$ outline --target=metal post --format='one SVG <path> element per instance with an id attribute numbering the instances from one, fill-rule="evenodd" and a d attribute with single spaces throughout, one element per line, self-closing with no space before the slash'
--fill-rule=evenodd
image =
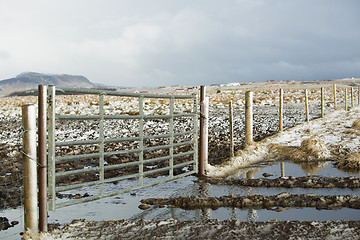
<path id="1" fill-rule="evenodd" d="M 56 91 L 55 86 L 49 86 L 48 92 L 49 96 L 48 105 L 48 156 L 48 178 L 49 206 L 49 210 L 54 211 L 56 207 L 55 202 L 56 198 L 55 185 L 55 93 Z"/>
<path id="2" fill-rule="evenodd" d="M 335 111 L 337 107 L 336 94 L 336 84 L 334 84 L 333 87 L 333 91 L 334 105 L 334 109 Z"/>
<path id="3" fill-rule="evenodd" d="M 46 128 L 47 124 L 47 85 L 39 85 L 38 88 L 38 149 L 39 174 L 39 230 L 47 233 L 47 215 L 48 217 L 47 208 L 47 148 L 47 144 L 46 140 L 47 136 L 47 132 Z"/>
<path id="4" fill-rule="evenodd" d="M 245 94 L 245 129 L 246 133 L 245 142 L 245 146 L 247 146 L 253 144 L 253 92 L 249 91 L 248 90 Z"/>
<path id="5" fill-rule="evenodd" d="M 194 133 L 193 137 L 194 141 L 194 151 L 195 169 L 198 174 L 199 169 L 198 152 L 199 151 L 198 146 L 198 95 L 195 95 L 194 98 L 193 106 L 193 110 L 194 116 L 193 115 Z"/>
<path id="6" fill-rule="evenodd" d="M 354 94 L 354 90 L 352 86 L 351 89 L 351 108 L 355 107 L 354 106 L 354 98 L 353 100 Z"/>
<path id="7" fill-rule="evenodd" d="M 199 176 L 201 177 L 205 175 L 205 163 L 207 163 L 208 157 L 208 126 L 207 122 L 208 112 L 208 108 L 206 98 L 206 88 L 205 86 L 201 86 L 200 93 L 200 143 L 199 172 Z"/>
<path id="8" fill-rule="evenodd" d="M 104 189 L 105 171 L 104 166 L 105 162 L 104 157 L 105 148 L 104 125 L 104 95 L 100 93 L 99 98 L 99 114 L 100 118 L 99 123 L 99 151 L 100 155 L 99 160 L 99 168 L 100 166 L 99 178 L 100 182 L 99 187 L 99 192 L 100 196 L 104 196 Z"/>
<path id="9" fill-rule="evenodd" d="M 305 100 L 306 114 L 306 122 L 309 123 L 309 112 L 308 97 L 308 91 L 309 90 L 305 89 Z"/>
<path id="10" fill-rule="evenodd" d="M 280 89 L 279 104 L 279 130 L 282 131 L 283 131 L 283 89 Z"/>
<path id="11" fill-rule="evenodd" d="M 23 148 L 24 182 L 24 209 L 25 231 L 32 233 L 38 233 L 38 212 L 37 205 L 38 207 L 37 178 L 37 170 L 36 139 L 36 110 L 35 105 L 24 105 L 22 108 L 22 125 L 24 130 L 23 139 Z"/>
<path id="12" fill-rule="evenodd" d="M 324 97 L 324 87 L 321 87 L 321 118 L 325 117 L 324 116 L 324 106 L 325 102 Z"/>
<path id="13" fill-rule="evenodd" d="M 348 109 L 348 97 L 347 94 L 348 96 L 347 92 L 347 88 L 345 88 L 345 111 L 349 110 Z"/>
<path id="14" fill-rule="evenodd" d="M 234 145 L 233 122 L 233 107 L 232 102 L 230 99 L 229 106 L 229 123 L 230 139 L 230 158 L 233 158 L 234 156 Z"/>
<path id="15" fill-rule="evenodd" d="M 173 147 L 174 141 L 174 97 L 171 97 L 170 102 L 170 119 L 169 123 L 170 139 L 170 146 L 169 153 L 170 159 L 169 164 L 170 168 L 169 173 L 170 178 L 172 178 L 174 175 L 174 168 L 173 170 L 174 164 L 174 145 Z"/>
<path id="16" fill-rule="evenodd" d="M 143 184 L 144 170 L 143 172 L 144 166 L 144 120 L 143 101 L 144 96 L 140 96 L 139 99 L 139 117 L 140 115 L 139 124 L 139 135 L 140 139 L 139 143 L 139 147 L 141 151 L 139 154 L 139 186 L 142 186 Z"/>

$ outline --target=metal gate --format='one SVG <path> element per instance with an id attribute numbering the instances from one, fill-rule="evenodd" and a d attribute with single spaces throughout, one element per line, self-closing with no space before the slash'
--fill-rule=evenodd
<path id="1" fill-rule="evenodd" d="M 112 91 L 68 89 L 55 89 L 55 86 L 50 86 L 48 93 L 48 181 L 49 209 L 53 211 L 57 208 L 94 200 L 152 186 L 197 173 L 198 169 L 198 161 L 197 157 L 198 149 L 198 132 L 197 95 L 175 95 L 136 93 L 127 93 Z M 67 94 L 97 96 L 98 113 L 94 114 L 69 112 L 68 114 L 56 114 L 56 92 Z M 73 139 L 57 141 L 57 128 L 67 126 L 71 128 L 70 122 L 78 122 L 79 126 L 89 124 L 96 125 L 95 139 Z M 138 104 L 136 111 L 119 114 L 114 114 L 108 109 L 109 103 L 104 101 L 104 97 L 134 98 Z M 138 130 L 134 136 L 107 137 L 105 131 L 110 133 L 105 124 L 110 121 L 132 121 Z M 148 114 L 144 110 L 144 103 L 153 99 L 162 100 L 162 105 L 166 104 L 167 113 L 158 114 L 154 113 Z M 148 135 L 144 129 L 147 121 L 160 121 L 160 134 Z M 83 189 L 89 187 L 96 188 L 96 193 L 77 195 L 68 193 L 75 189 Z M 175 101 L 185 101 L 190 102 L 190 109 L 182 112 L 176 109 Z M 186 129 L 177 130 L 177 121 L 184 121 Z M 123 186 L 117 182 L 122 180 L 130 182 Z M 161 125 L 167 126 L 166 133 L 161 130 Z M 80 179 L 84 175 L 89 175 L 88 180 Z M 68 151 L 65 155 L 60 148 L 64 148 Z M 156 151 L 155 157 L 147 157 Z M 61 179 L 67 179 L 67 183 L 62 182 Z M 71 196 L 63 199 L 59 199 L 63 196 Z M 126 143 L 128 147 L 120 148 Z M 117 183 L 116 188 L 112 183 Z M 155 177 L 148 177 L 155 174 Z"/>

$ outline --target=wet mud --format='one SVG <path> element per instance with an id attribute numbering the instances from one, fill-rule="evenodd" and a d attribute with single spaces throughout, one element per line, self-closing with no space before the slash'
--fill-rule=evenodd
<path id="1" fill-rule="evenodd" d="M 217 209 L 221 207 L 234 207 L 242 209 L 247 208 L 278 210 L 284 208 L 299 208 L 310 207 L 318 209 L 328 209 L 347 208 L 360 209 L 360 196 L 352 195 L 330 195 L 328 196 L 312 194 L 292 194 L 284 192 L 277 195 L 266 196 L 264 195 L 257 195 L 245 196 L 233 195 L 217 197 L 183 196 L 185 197 L 169 198 L 154 198 L 144 199 L 141 201 L 143 204 L 161 206 L 176 207 L 188 210 L 209 208 L 213 209 Z"/>
<path id="2" fill-rule="evenodd" d="M 56 229 L 48 233 L 40 234 L 43 238 L 47 237 L 55 239 L 60 239 L 64 238 L 73 239 L 202 239 L 252 239 L 256 240 L 271 239 L 350 239 L 360 239 L 360 222 L 356 221 L 328 221 L 324 222 L 314 221 L 301 222 L 297 221 L 279 221 L 257 222 L 242 222 L 234 220 L 219 221 L 217 220 L 193 221 L 179 221 L 173 220 L 142 220 L 130 221 L 126 220 L 110 221 L 92 221 L 78 220 L 67 225 L 62 229 Z M 29 235 L 25 235 L 23 239 L 31 239 Z"/>
<path id="3" fill-rule="evenodd" d="M 356 177 L 330 177 L 308 176 L 302 177 L 283 177 L 272 179 L 267 178 L 247 179 L 235 179 L 213 178 L 205 178 L 197 181 L 203 183 L 207 183 L 215 185 L 237 185 L 251 187 L 270 187 L 293 188 L 355 188 L 360 188 L 360 179 Z"/>

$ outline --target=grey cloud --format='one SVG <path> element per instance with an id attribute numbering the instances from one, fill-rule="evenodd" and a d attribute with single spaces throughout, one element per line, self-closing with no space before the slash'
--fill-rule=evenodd
<path id="1" fill-rule="evenodd" d="M 53 71 L 72 72 L 87 76 L 90 80 L 115 85 L 137 86 L 141 85 L 188 84 L 207 84 L 240 81 L 265 81 L 269 79 L 287 79 L 304 80 L 345 77 L 349 74 L 360 76 L 359 60 L 360 52 L 358 45 L 360 16 L 357 12 L 360 7 L 360 2 L 356 0 L 341 1 L 337 0 L 275 0 L 271 1 L 259 0 L 231 0 L 227 1 L 209 0 L 179 1 L 157 0 L 137 0 L 131 1 L 119 0 L 99 1 L 78 1 L 62 0 L 41 9 L 42 4 L 37 4 L 28 11 L 27 24 L 14 25 L 14 29 L 21 30 L 36 26 L 40 28 L 38 39 L 47 39 L 40 44 L 33 40 L 32 51 L 24 51 L 25 45 L 14 55 L 24 62 L 20 66 L 29 69 L 41 67 Z M 0 51 L 0 58 L 9 57 L 5 55 L 6 51 L 13 53 L 19 47 L 14 45 L 11 50 Z M 28 61 L 37 52 L 43 52 L 35 61 Z M 17 34 L 12 28 L 6 35 Z M 0 17 L 1 27 L 6 19 Z M 55 60 L 53 64 L 49 64 L 49 59 Z M 6 65 L 2 64 L 2 69 L 6 69 Z M 14 40 L 20 37 L 13 35 Z M 66 12 L 66 18 L 61 17 Z M 46 52 L 52 52 L 47 57 Z M 25 71 L 18 68 L 18 72 Z"/>

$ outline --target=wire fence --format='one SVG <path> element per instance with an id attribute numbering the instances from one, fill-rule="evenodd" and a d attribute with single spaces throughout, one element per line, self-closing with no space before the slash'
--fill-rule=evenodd
<path id="1" fill-rule="evenodd" d="M 229 101 L 232 101 L 233 109 L 233 122 L 234 148 L 235 152 L 243 148 L 245 141 L 245 90 L 225 90 L 208 91 L 210 102 L 209 125 L 209 163 L 215 165 L 220 164 L 226 159 L 230 157 L 230 149 L 229 106 Z M 253 129 L 253 136 L 255 141 L 259 141 L 280 131 L 279 120 L 280 96 L 280 89 L 266 90 L 260 90 L 252 89 L 254 93 L 253 106 L 253 116 L 254 120 Z M 305 89 L 283 89 L 283 130 L 290 128 L 302 123 L 306 122 Z M 351 89 L 349 86 L 336 86 L 336 109 L 345 109 L 346 105 L 348 109 L 359 105 L 359 88 L 355 87 Z M 309 121 L 321 117 L 321 88 L 317 86 L 311 86 L 308 90 L 309 114 Z M 324 108 L 323 110 L 325 115 L 335 110 L 333 86 L 328 86 L 324 88 Z M 345 92 L 347 92 L 347 105 L 345 99 Z"/>

